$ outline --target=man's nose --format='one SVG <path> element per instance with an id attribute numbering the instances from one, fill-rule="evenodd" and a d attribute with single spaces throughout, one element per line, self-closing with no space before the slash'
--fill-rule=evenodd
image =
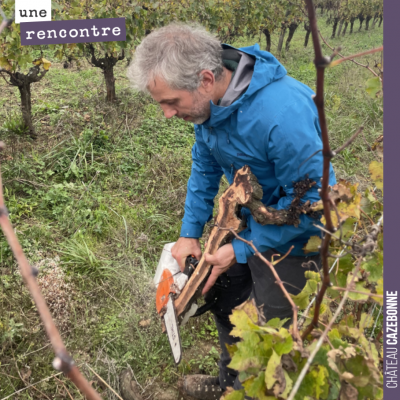
<path id="1" fill-rule="evenodd" d="M 177 114 L 177 110 L 171 107 L 162 107 L 163 113 L 164 111 L 164 115 L 167 119 L 171 118 Z"/>

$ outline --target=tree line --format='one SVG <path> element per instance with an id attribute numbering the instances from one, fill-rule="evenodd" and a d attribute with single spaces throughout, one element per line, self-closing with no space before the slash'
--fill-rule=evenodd
<path id="1" fill-rule="evenodd" d="M 86 0 L 60 0 L 52 2 L 52 20 L 64 20 L 124 17 L 126 22 L 126 41 L 114 42 L 67 44 L 40 46 L 21 46 L 20 35 L 20 25 L 13 23 L 0 34 L 0 76 L 10 85 L 18 88 L 20 95 L 20 104 L 23 120 L 28 133 L 32 138 L 36 137 L 31 110 L 31 85 L 43 79 L 52 64 L 43 57 L 43 48 L 54 50 L 54 58 L 61 62 L 64 60 L 64 67 L 68 67 L 72 61 L 83 57 L 94 67 L 101 69 L 105 79 L 106 91 L 106 101 L 112 102 L 116 100 L 114 68 L 117 63 L 125 59 L 129 64 L 130 56 L 143 37 L 154 29 L 174 21 L 196 21 L 217 34 L 222 42 L 231 43 L 238 37 L 264 34 L 266 38 L 266 50 L 271 52 L 271 34 L 276 33 L 280 34 L 275 54 L 280 55 L 287 34 L 285 49 L 289 50 L 291 41 L 297 28 L 303 24 L 306 34 L 303 46 L 307 46 L 311 30 L 307 17 L 307 9 L 305 0 L 210 0 L 199 2 L 191 0 L 165 1 L 148 0 L 143 1 L 125 0 L 111 0 L 99 2 L 90 2 Z M 359 31 L 365 20 L 365 29 L 373 28 L 378 21 L 381 26 L 383 11 L 383 0 L 318 0 L 314 5 L 333 27 L 332 37 L 345 35 L 350 24 L 350 35 L 356 20 L 360 21 Z M 4 0 L 1 6 L 6 15 L 12 15 L 15 0 Z M 39 50 L 41 57 L 33 59 Z"/>

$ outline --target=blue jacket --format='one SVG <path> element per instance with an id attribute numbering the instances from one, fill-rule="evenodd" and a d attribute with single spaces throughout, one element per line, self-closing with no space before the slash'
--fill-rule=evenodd
<path id="1" fill-rule="evenodd" d="M 250 84 L 245 93 L 228 107 L 221 107 L 210 101 L 211 113 L 210 118 L 202 124 L 194 126 L 196 141 L 192 149 L 192 171 L 188 182 L 184 216 L 181 231 L 181 237 L 201 238 L 205 223 L 211 219 L 215 196 L 218 192 L 221 175 L 225 174 L 228 181 L 232 184 L 235 171 L 246 165 L 250 167 L 263 189 L 262 203 L 279 210 L 288 208 L 294 196 L 293 181 L 303 180 L 306 174 L 317 183 L 308 191 L 303 200 L 314 202 L 320 199 L 317 189 L 321 187 L 323 158 L 321 152 L 305 162 L 313 153 L 322 148 L 321 134 L 317 110 L 312 98 L 313 92 L 308 86 L 288 76 L 285 69 L 271 53 L 261 50 L 257 45 L 238 49 L 257 58 Z M 247 228 L 239 234 L 243 239 L 252 240 L 257 249 L 262 252 L 272 248 L 283 254 L 294 244 L 291 255 L 304 256 L 303 248 L 311 235 L 320 235 L 320 230 L 312 225 L 319 222 L 302 214 L 298 228 L 288 225 L 279 226 L 271 225 L 263 226 L 255 222 L 248 209 L 243 207 L 242 216 L 247 222 Z M 254 253 L 251 247 L 235 238 L 232 243 L 237 261 L 243 264 Z M 330 186 L 336 183 L 334 172 L 331 165 L 330 178 Z M 285 191 L 286 196 L 280 197 L 280 187 Z M 231 47 L 223 44 L 224 49 Z"/>

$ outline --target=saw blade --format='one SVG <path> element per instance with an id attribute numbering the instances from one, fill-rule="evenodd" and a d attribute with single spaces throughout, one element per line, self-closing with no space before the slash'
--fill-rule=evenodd
<path id="1" fill-rule="evenodd" d="M 170 294 L 167 306 L 167 310 L 164 316 L 164 321 L 169 341 L 171 349 L 176 365 L 180 363 L 182 355 L 182 351 L 180 338 L 175 309 L 173 301 Z"/>

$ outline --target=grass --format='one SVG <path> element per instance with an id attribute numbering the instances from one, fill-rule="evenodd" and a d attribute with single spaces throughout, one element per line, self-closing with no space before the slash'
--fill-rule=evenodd
<path id="1" fill-rule="evenodd" d="M 117 104 L 105 104 L 104 80 L 99 70 L 85 64 L 81 70 L 65 70 L 55 62 L 44 80 L 33 86 L 33 113 L 39 139 L 33 142 L 21 133 L 17 90 L 1 82 L 0 136 L 9 145 L 1 157 L 6 200 L 10 215 L 24 250 L 32 263 L 40 266 L 41 276 L 53 283 L 55 290 L 46 294 L 67 346 L 85 373 L 105 398 L 114 399 L 114 395 L 101 385 L 86 367 L 85 362 L 118 390 L 118 373 L 129 365 L 145 391 L 145 397 L 175 399 L 174 386 L 179 375 L 190 373 L 215 373 L 219 350 L 215 326 L 209 314 L 191 321 L 181 330 L 184 358 L 178 369 L 174 368 L 167 338 L 162 332 L 154 304 L 154 291 L 151 282 L 163 245 L 178 238 L 191 162 L 190 152 L 194 137 L 192 125 L 178 120 L 165 120 L 158 106 L 147 97 L 131 92 L 125 75 L 125 61 L 116 66 Z M 0 396 L 4 397 L 25 386 L 18 374 L 30 369 L 29 384 L 54 374 L 51 365 L 53 354 L 27 290 L 23 286 L 8 246 L 2 236 L 0 240 L 0 344 Z M 364 124 L 365 138 L 359 137 L 351 147 L 333 161 L 337 175 L 360 183 L 361 188 L 369 183 L 367 167 L 374 156 L 368 148 L 382 132 L 382 100 L 369 98 L 365 90 L 365 83 L 371 74 L 351 63 L 344 63 L 326 73 L 326 107 L 332 147 L 336 148 Z M 293 39 L 290 51 L 281 54 L 280 59 L 290 75 L 314 88 L 313 48 L 303 49 L 304 32 L 300 26 Z M 329 41 L 332 46 L 343 45 L 342 53 L 348 55 L 382 44 L 382 27 Z M 49 396 L 61 396 L 66 391 L 60 382 L 52 379 L 36 387 Z M 20 394 L 20 399 L 38 398 L 38 392 L 30 388 Z M 63 307 L 68 313 L 58 312 L 56 299 L 65 297 L 72 293 Z M 63 382 L 74 397 L 80 398 L 72 384 L 63 378 Z M 320 20 L 323 36 L 329 37 L 331 27 Z M 256 40 L 244 38 L 233 45 L 241 46 L 254 44 Z M 359 59 L 371 63 L 380 56 L 374 55 Z M 274 34 L 272 52 L 276 47 L 278 37 Z M 46 52 L 46 58 L 52 59 L 51 52 Z M 143 328 L 140 321 L 149 321 Z"/>

